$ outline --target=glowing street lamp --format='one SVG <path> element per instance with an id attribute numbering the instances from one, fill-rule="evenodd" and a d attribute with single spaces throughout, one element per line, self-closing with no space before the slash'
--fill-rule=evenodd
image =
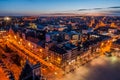
<path id="1" fill-rule="evenodd" d="M 22 41 L 22 39 L 19 40 Z"/>
<path id="2" fill-rule="evenodd" d="M 56 59 L 59 61 L 61 61 L 61 59 L 59 58 Z"/>
<path id="3" fill-rule="evenodd" d="M 42 52 L 42 49 L 40 49 L 40 52 Z"/>
<path id="4" fill-rule="evenodd" d="M 105 44 L 103 43 L 100 45 L 103 46 Z"/>
<path id="5" fill-rule="evenodd" d="M 18 37 L 14 36 L 15 39 Z"/>
<path id="6" fill-rule="evenodd" d="M 57 75 L 57 72 L 53 73 L 56 75 Z"/>
<path id="7" fill-rule="evenodd" d="M 33 44 L 31 47 L 33 48 Z"/>
<path id="8" fill-rule="evenodd" d="M 20 41 L 17 43 L 21 44 Z"/>
<path id="9" fill-rule="evenodd" d="M 28 47 L 29 46 L 32 44 L 28 43 Z"/>
<path id="10" fill-rule="evenodd" d="M 7 36 L 10 37 L 10 35 Z"/>

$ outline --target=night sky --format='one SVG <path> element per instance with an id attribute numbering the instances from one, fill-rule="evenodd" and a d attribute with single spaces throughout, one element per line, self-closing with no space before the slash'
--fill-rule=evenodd
<path id="1" fill-rule="evenodd" d="M 0 15 L 38 15 L 43 14 L 60 13 L 69 13 L 86 14 L 90 13 L 90 14 L 94 13 L 96 14 L 100 13 L 99 14 L 103 13 L 101 14 L 115 15 L 119 15 L 120 11 L 120 0 L 0 0 Z"/>

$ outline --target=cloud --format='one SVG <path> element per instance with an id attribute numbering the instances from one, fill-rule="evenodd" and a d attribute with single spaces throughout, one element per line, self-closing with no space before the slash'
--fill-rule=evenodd
<path id="1" fill-rule="evenodd" d="M 110 7 L 102 8 L 98 8 L 86 9 L 80 9 L 77 11 L 83 11 L 94 10 L 98 10 L 111 9 L 120 9 L 120 6 L 113 6 L 115 7 Z"/>
<path id="2" fill-rule="evenodd" d="M 120 8 L 120 6 L 116 6 L 114 7 L 107 7 L 110 8 Z"/>
<path id="3" fill-rule="evenodd" d="M 100 10 L 105 8 L 93 8 L 91 9 L 80 9 L 77 11 L 85 11 L 96 10 Z"/>
<path id="4" fill-rule="evenodd" d="M 90 9 L 80 9 L 77 11 L 85 11 Z"/>
<path id="5" fill-rule="evenodd" d="M 84 13 L 86 15 L 96 15 L 94 14 L 99 15 L 113 16 L 120 16 L 120 6 L 113 6 L 113 7 L 99 8 L 85 9 L 80 9 L 76 11 L 81 14 L 82 13 Z"/>
<path id="6" fill-rule="evenodd" d="M 104 8 L 102 8 L 93 8 L 93 10 L 100 10 Z"/>

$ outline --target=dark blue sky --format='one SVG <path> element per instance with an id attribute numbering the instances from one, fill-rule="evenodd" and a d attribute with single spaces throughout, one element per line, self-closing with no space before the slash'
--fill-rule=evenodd
<path id="1" fill-rule="evenodd" d="M 67 12 L 71 12 L 73 13 L 76 9 L 76 11 L 80 9 L 87 9 L 102 8 L 115 7 L 120 5 L 120 0 L 0 0 L 0 15 L 38 15 L 48 13 L 60 13 L 65 12 L 69 11 Z M 94 12 L 93 10 L 92 12 Z M 99 12 L 98 10 L 97 12 Z M 88 11 L 89 13 L 89 10 Z"/>

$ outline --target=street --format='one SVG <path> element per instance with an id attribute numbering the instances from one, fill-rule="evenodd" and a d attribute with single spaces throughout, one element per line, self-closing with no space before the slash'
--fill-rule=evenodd
<path id="1" fill-rule="evenodd" d="M 91 51 L 86 52 L 86 54 L 82 56 L 83 61 L 82 66 L 76 66 L 76 67 L 80 67 L 78 68 L 74 71 L 75 70 L 71 70 L 71 73 L 67 73 L 66 75 L 62 77 L 61 75 L 62 73 L 61 69 L 60 69 L 51 63 L 50 62 L 46 62 L 45 60 L 40 57 L 41 55 L 35 51 L 33 50 L 35 49 L 31 48 L 32 46 L 29 41 L 24 41 L 18 37 L 15 36 L 13 37 L 9 35 L 4 39 L 3 38 L 4 44 L 3 46 L 2 42 L 0 45 L 1 49 L 1 52 L 5 54 L 6 56 L 6 53 L 4 51 L 4 47 L 6 48 L 5 45 L 11 49 L 20 56 L 21 56 L 26 59 L 28 59 L 32 62 L 34 63 L 35 60 L 35 62 L 37 61 L 42 62 L 40 63 L 46 67 L 43 67 L 42 65 L 42 74 L 46 76 L 45 77 L 49 79 L 50 80 L 107 80 L 105 79 L 110 80 L 120 80 L 120 78 L 118 74 L 120 73 L 116 71 L 118 71 L 120 70 L 119 65 L 120 63 L 118 58 L 114 57 L 109 57 L 101 56 L 96 53 L 92 54 L 90 58 L 89 53 Z M 21 73 L 16 71 L 21 71 L 21 69 L 19 69 L 14 70 L 14 68 L 14 67 L 18 67 L 15 65 L 9 65 L 8 58 L 6 59 L 8 60 L 4 59 L 5 64 L 6 63 L 9 68 L 10 69 L 15 71 L 13 71 L 13 72 L 18 75 L 15 75 L 15 79 L 17 79 L 19 74 L 16 73 Z M 102 48 L 105 49 L 101 52 L 105 52 L 103 51 L 106 50 L 106 48 Z M 13 67 L 9 67 L 9 66 L 15 66 Z M 111 77 L 114 76 L 114 79 Z M 91 62 L 89 62 L 89 58 L 90 60 Z M 88 62 L 87 63 L 87 64 L 84 63 Z M 74 67 L 75 67 L 75 65 L 73 65 Z M 109 42 L 111 41 L 106 41 Z M 24 44 L 27 43 L 29 44 Z M 91 61 L 92 59 L 93 61 Z M 118 53 L 119 55 L 119 52 Z M 101 57 L 98 57 L 99 56 Z M 62 79 L 59 79 L 60 78 Z"/>

